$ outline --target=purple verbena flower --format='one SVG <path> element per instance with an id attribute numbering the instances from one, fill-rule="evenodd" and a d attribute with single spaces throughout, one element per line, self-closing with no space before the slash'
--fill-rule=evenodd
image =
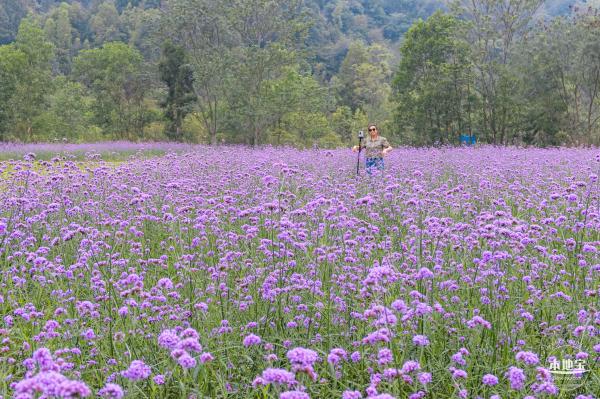
<path id="1" fill-rule="evenodd" d="M 130 364 L 129 368 L 121 373 L 125 378 L 132 380 L 141 380 L 145 379 L 149 377 L 151 373 L 151 368 L 145 364 L 142 360 L 135 360 Z"/>
<path id="2" fill-rule="evenodd" d="M 482 382 L 484 385 L 493 386 L 498 384 L 498 379 L 495 375 L 489 374 L 483 375 Z"/>
<path id="3" fill-rule="evenodd" d="M 258 336 L 254 334 L 250 334 L 246 336 L 243 341 L 243 345 L 247 347 L 251 346 L 258 345 L 261 343 L 261 338 Z"/>
<path id="4" fill-rule="evenodd" d="M 124 392 L 122 388 L 118 385 L 113 383 L 107 383 L 103 388 L 98 391 L 98 395 L 102 397 L 102 398 L 111 399 L 120 399 L 124 397 Z"/>

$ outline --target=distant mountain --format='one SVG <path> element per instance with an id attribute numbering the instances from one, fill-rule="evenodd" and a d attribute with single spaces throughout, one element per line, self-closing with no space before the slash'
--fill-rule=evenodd
<path id="1" fill-rule="evenodd" d="M 437 10 L 445 7 L 445 0 L 306 0 L 305 3 L 313 15 L 315 23 L 311 31 L 309 43 L 315 54 L 315 62 L 323 67 L 321 73 L 326 80 L 337 72 L 351 42 L 355 40 L 363 41 L 369 44 L 378 43 L 384 45 L 393 53 L 398 53 L 399 42 L 404 34 L 417 19 L 421 18 L 426 19 Z"/>
<path id="2" fill-rule="evenodd" d="M 452 0 L 304 0 L 306 9 L 313 19 L 313 24 L 307 44 L 312 51 L 313 57 L 312 63 L 319 66 L 321 76 L 327 80 L 338 71 L 341 64 L 352 41 L 358 40 L 370 44 L 378 43 L 384 46 L 397 56 L 401 40 L 404 34 L 418 18 L 426 19 L 438 9 L 447 9 Z M 35 14 L 44 22 L 63 3 L 69 4 L 69 18 L 72 28 L 73 36 L 77 37 L 82 46 L 93 48 L 99 46 L 106 40 L 119 40 L 131 42 L 131 38 L 139 38 L 134 43 L 145 53 L 138 41 L 148 27 L 139 25 L 153 19 L 144 17 L 148 11 L 169 0 L 0 0 L 0 45 L 14 41 L 20 20 L 28 14 Z M 600 0 L 546 0 L 540 10 L 540 16 L 551 17 L 570 14 L 573 5 L 584 9 L 590 6 L 600 8 Z"/>
<path id="3" fill-rule="evenodd" d="M 543 9 L 547 15 L 552 16 L 566 15 L 570 13 L 574 7 L 580 10 L 586 10 L 589 8 L 600 10 L 600 0 L 546 0 L 543 6 Z"/>
<path id="4" fill-rule="evenodd" d="M 579 1 L 573 0 L 546 0 L 542 8 L 545 14 L 551 16 L 564 15 L 569 13 L 571 6 Z"/>

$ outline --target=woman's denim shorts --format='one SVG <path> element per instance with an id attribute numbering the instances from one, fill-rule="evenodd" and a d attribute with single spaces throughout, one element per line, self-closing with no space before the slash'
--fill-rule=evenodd
<path id="1" fill-rule="evenodd" d="M 374 157 L 376 158 L 366 158 L 366 169 L 368 174 L 372 174 L 373 170 L 377 169 L 378 170 L 383 170 L 384 168 L 384 162 L 383 158 L 379 157 Z"/>

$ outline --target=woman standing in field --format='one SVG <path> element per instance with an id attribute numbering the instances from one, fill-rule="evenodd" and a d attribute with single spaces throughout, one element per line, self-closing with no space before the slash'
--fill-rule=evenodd
<path id="1" fill-rule="evenodd" d="M 373 169 L 377 169 L 381 171 L 384 169 L 384 162 L 383 157 L 393 149 L 386 138 L 379 135 L 377 128 L 375 124 L 370 124 L 368 127 L 369 135 L 359 149 L 358 145 L 353 147 L 352 150 L 356 152 L 365 148 L 366 167 L 367 173 L 371 176 Z"/>

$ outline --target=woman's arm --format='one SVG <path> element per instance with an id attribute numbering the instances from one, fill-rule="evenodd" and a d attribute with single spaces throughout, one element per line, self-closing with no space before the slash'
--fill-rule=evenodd
<path id="1" fill-rule="evenodd" d="M 390 152 L 393 148 L 389 143 L 387 139 L 384 139 L 383 143 L 383 147 L 384 147 L 382 151 L 382 155 L 385 155 Z"/>

